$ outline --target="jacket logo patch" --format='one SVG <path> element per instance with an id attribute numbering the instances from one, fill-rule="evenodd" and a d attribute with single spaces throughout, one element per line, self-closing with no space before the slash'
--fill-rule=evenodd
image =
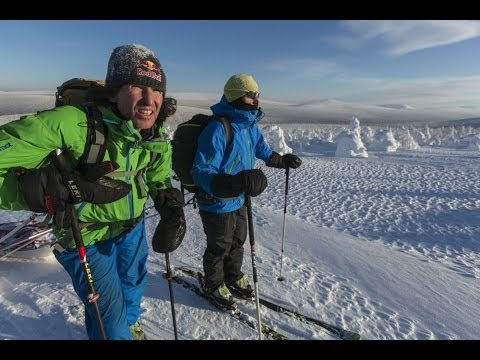
<path id="1" fill-rule="evenodd" d="M 8 142 L 8 143 L 5 144 L 0 146 L 0 151 L 3 151 L 9 148 L 13 147 L 13 145 L 12 144 Z"/>

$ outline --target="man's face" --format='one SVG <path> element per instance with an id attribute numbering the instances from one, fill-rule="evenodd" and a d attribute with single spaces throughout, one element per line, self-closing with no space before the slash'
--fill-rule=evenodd
<path id="1" fill-rule="evenodd" d="M 160 91 L 154 90 L 150 87 L 141 85 L 123 85 L 111 100 L 117 104 L 118 109 L 123 116 L 128 119 L 132 119 L 135 127 L 138 130 L 151 128 L 155 122 L 160 111 L 163 101 L 163 93 Z"/>

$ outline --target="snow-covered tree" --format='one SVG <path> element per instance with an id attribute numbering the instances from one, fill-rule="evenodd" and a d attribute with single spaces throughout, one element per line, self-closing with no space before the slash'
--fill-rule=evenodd
<path id="1" fill-rule="evenodd" d="M 362 157 L 367 158 L 368 154 L 360 136 L 360 122 L 356 117 L 352 117 L 350 124 L 350 128 L 340 133 L 337 137 L 337 146 L 335 156 L 340 157 Z"/>

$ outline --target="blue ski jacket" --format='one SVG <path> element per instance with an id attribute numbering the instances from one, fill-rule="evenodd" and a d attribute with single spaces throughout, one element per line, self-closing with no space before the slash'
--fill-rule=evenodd
<path id="1" fill-rule="evenodd" d="M 215 197 L 211 189 L 211 181 L 215 175 L 223 173 L 234 175 L 243 170 L 250 170 L 255 168 L 256 157 L 267 163 L 272 154 L 272 150 L 266 142 L 257 124 L 266 114 L 260 109 L 253 111 L 240 110 L 229 104 L 223 95 L 220 102 L 210 107 L 213 114 L 226 116 L 230 121 L 232 132 L 232 140 L 226 149 L 226 134 L 222 123 L 218 121 L 211 121 L 201 133 L 198 139 L 198 146 L 191 171 L 194 182 L 213 201 L 205 202 L 198 200 L 198 209 L 212 213 L 223 213 L 235 211 L 243 206 L 245 199 L 243 192 L 239 197 L 226 199 Z"/>

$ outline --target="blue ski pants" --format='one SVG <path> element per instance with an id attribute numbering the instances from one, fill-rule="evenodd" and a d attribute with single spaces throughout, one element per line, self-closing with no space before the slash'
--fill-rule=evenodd
<path id="1" fill-rule="evenodd" d="M 89 265 L 95 289 L 100 296 L 97 302 L 103 322 L 106 335 L 108 340 L 128 340 L 132 338 L 128 327 L 135 323 L 142 312 L 141 303 L 145 291 L 147 270 L 146 266 L 148 251 L 144 219 L 143 217 L 130 232 L 111 239 L 86 246 L 86 260 Z M 54 249 L 54 255 L 71 277 L 74 289 L 84 304 L 85 310 L 85 323 L 88 336 L 91 340 L 101 339 L 93 306 L 87 299 L 89 292 L 77 250 L 73 249 L 60 252 Z"/>

